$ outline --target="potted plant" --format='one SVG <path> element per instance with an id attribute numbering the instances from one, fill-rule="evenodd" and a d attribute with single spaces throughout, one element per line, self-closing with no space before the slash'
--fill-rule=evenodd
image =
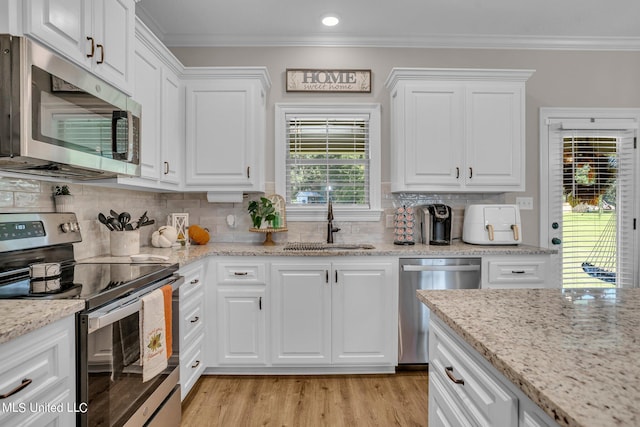
<path id="1" fill-rule="evenodd" d="M 56 185 L 54 188 L 54 200 L 56 212 L 73 212 L 73 196 L 70 191 L 68 185 Z"/>
<path id="2" fill-rule="evenodd" d="M 275 214 L 276 212 L 271 201 L 265 197 L 261 197 L 259 201 L 254 200 L 249 203 L 248 207 L 248 211 L 250 214 L 252 222 L 254 228 L 258 229 L 261 228 L 262 224 L 271 223 L 275 218 Z"/>

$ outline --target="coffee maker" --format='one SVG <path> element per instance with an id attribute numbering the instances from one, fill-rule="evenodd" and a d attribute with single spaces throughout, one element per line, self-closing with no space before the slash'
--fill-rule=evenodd
<path id="1" fill-rule="evenodd" d="M 443 204 L 433 204 L 427 206 L 429 215 L 427 224 L 422 225 L 424 226 L 428 226 L 429 232 L 429 244 L 434 245 L 451 245 L 451 237 L 452 219 L 453 213 L 451 207 Z"/>

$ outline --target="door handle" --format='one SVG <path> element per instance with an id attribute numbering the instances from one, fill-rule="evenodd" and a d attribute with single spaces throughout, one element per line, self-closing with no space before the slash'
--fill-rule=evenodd
<path id="1" fill-rule="evenodd" d="M 456 378 L 453 374 L 453 367 L 449 366 L 451 367 L 445 367 L 445 372 L 449 379 L 456 384 L 464 385 L 464 381 L 465 380 Z"/>
<path id="2" fill-rule="evenodd" d="M 87 36 L 86 39 L 91 42 L 91 52 L 85 56 L 87 56 L 87 58 L 91 58 L 94 56 L 95 52 L 95 42 L 93 38 L 94 37 Z"/>

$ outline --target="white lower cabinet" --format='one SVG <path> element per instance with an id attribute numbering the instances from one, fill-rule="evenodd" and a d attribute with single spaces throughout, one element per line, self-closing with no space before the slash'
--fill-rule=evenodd
<path id="1" fill-rule="evenodd" d="M 205 300 L 205 282 L 207 270 L 207 261 L 201 260 L 183 267 L 179 272 L 185 279 L 185 283 L 180 287 L 179 292 L 180 299 L 178 320 L 179 324 L 179 346 L 180 368 L 181 397 L 183 401 L 206 367 L 205 358 L 205 323 L 206 319 Z"/>
<path id="2" fill-rule="evenodd" d="M 429 367 L 429 427 L 451 426 L 520 427 L 557 427 L 558 425 L 514 385 L 510 382 L 473 349 L 463 341 L 436 316 L 432 314 L 430 320 L 429 352 L 431 356 Z"/>
<path id="3" fill-rule="evenodd" d="M 246 260 L 226 259 L 217 263 L 216 270 L 216 305 L 217 309 L 216 342 L 217 366 L 264 366 L 267 361 L 266 343 L 267 325 L 267 319 L 266 315 L 268 304 L 266 279 L 265 274 L 267 266 L 265 262 L 248 262 Z"/>
<path id="4" fill-rule="evenodd" d="M 76 410 L 75 355 L 75 319 L 72 315 L 0 345 L 0 395 L 11 394 L 2 399 L 2 411 L 0 411 L 0 426 L 71 426 L 76 424 Z"/>
<path id="5" fill-rule="evenodd" d="M 372 366 L 395 366 L 397 358 L 397 263 L 386 259 L 342 262 L 311 260 L 301 262 L 284 261 L 271 264 L 272 352 L 272 365 L 293 366 L 347 365 Z"/>

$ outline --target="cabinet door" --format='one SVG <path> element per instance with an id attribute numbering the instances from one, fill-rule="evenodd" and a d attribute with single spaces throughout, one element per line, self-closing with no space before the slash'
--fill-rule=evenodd
<path id="1" fill-rule="evenodd" d="M 420 190 L 425 188 L 454 189 L 461 185 L 460 173 L 462 168 L 463 144 L 462 124 L 463 110 L 462 103 L 463 92 L 461 86 L 445 84 L 428 84 L 407 85 L 405 89 L 405 152 L 398 172 L 404 175 L 404 185 L 407 190 Z"/>
<path id="2" fill-rule="evenodd" d="M 163 69 L 162 92 L 162 123 L 161 180 L 164 182 L 180 185 L 182 177 L 182 155 L 184 144 L 184 98 L 181 84 L 179 79 L 174 73 L 167 69 Z"/>
<path id="3" fill-rule="evenodd" d="M 397 303 L 391 263 L 364 264 L 334 263 L 332 294 L 332 362 L 340 364 L 360 363 L 382 364 L 395 362 L 397 343 L 394 332 L 397 318 Z"/>
<path id="4" fill-rule="evenodd" d="M 497 83 L 485 84 L 476 83 L 467 87 L 466 94 L 466 167 L 464 171 L 465 185 L 477 191 L 485 188 L 491 191 L 524 191 L 524 123 L 522 101 L 524 88 L 524 84 Z"/>
<path id="5" fill-rule="evenodd" d="M 191 82 L 187 84 L 186 105 L 186 172 L 185 183 L 189 186 L 201 186 L 205 189 L 232 191 L 259 191 L 262 184 L 260 177 L 263 172 L 258 167 L 257 159 L 262 159 L 264 130 L 259 131 L 263 119 L 259 117 L 263 108 L 260 104 L 263 100 L 256 83 L 245 80 L 220 79 L 212 81 Z"/>
<path id="6" fill-rule="evenodd" d="M 218 290 L 217 306 L 218 310 L 218 361 L 219 365 L 231 364 L 235 365 L 242 364 L 262 364 L 266 363 L 265 340 L 266 325 L 265 306 L 265 293 L 264 288 L 258 289 L 242 289 L 226 288 Z"/>
<path id="7" fill-rule="evenodd" d="M 25 33 L 54 49 L 71 60 L 88 68 L 92 61 L 86 56 L 91 53 L 91 41 L 86 38 L 92 36 L 92 0 L 68 0 L 64 1 L 54 0 L 30 0 L 26 2 L 24 11 L 25 17 Z"/>
<path id="8" fill-rule="evenodd" d="M 302 264 L 285 263 L 272 265 L 272 305 L 272 364 L 304 364 L 311 365 L 331 363 L 331 305 L 330 264 Z"/>
<path id="9" fill-rule="evenodd" d="M 94 23 L 93 36 L 96 40 L 96 53 L 93 61 L 95 73 L 127 93 L 132 93 L 133 79 L 135 17 L 135 4 L 133 0 L 94 0 Z"/>
<path id="10" fill-rule="evenodd" d="M 142 122 L 140 159 L 141 167 L 141 177 L 157 180 L 160 176 L 160 166 L 161 118 L 161 102 L 162 68 L 154 53 L 140 42 L 136 45 L 135 58 L 135 78 L 134 97 L 136 101 L 142 105 L 143 118 Z"/>

